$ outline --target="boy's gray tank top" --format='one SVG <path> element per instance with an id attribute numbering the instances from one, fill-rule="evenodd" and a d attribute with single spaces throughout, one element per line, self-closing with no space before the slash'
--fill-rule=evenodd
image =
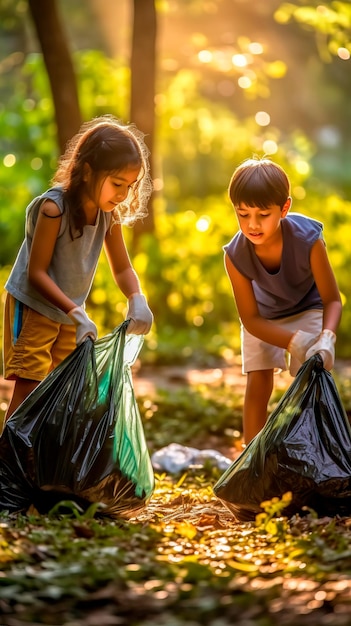
<path id="1" fill-rule="evenodd" d="M 63 191 L 61 187 L 53 187 L 34 199 L 26 209 L 26 227 L 25 238 L 20 249 L 9 277 L 5 285 L 6 290 L 22 303 L 51 319 L 60 323 L 71 324 L 72 322 L 64 312 L 47 301 L 28 281 L 27 272 L 29 256 L 34 230 L 40 207 L 45 200 L 49 199 L 55 202 L 59 208 L 62 215 L 60 231 L 56 242 L 52 259 L 48 271 L 49 275 L 65 294 L 79 306 L 83 306 L 91 288 L 105 236 L 111 224 L 111 214 L 98 211 L 96 225 L 85 225 L 82 236 L 72 239 L 70 233 L 68 217 L 68 213 L 64 206 Z"/>
<path id="2" fill-rule="evenodd" d="M 323 304 L 314 280 L 310 263 L 310 254 L 313 244 L 322 237 L 323 223 L 298 213 L 289 213 L 281 222 L 283 241 L 283 249 L 281 263 L 278 273 L 271 273 L 264 268 L 255 253 L 254 246 L 240 231 L 233 238 L 224 248 L 229 258 L 238 271 L 251 281 L 260 314 L 266 319 L 274 319 L 297 314 L 309 309 L 323 309 Z"/>

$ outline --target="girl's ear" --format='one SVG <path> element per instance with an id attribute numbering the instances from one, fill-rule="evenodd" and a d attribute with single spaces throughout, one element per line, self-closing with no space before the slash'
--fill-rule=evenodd
<path id="1" fill-rule="evenodd" d="M 285 217 L 290 209 L 292 204 L 292 198 L 289 196 L 284 204 L 282 208 L 281 215 L 283 217 Z"/>
<path id="2" fill-rule="evenodd" d="M 84 182 L 89 182 L 90 180 L 91 173 L 92 171 L 90 165 L 86 162 L 85 161 L 83 168 L 83 178 Z"/>

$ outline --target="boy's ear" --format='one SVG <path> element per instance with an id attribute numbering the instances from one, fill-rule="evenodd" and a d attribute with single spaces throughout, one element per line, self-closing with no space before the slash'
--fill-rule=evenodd
<path id="1" fill-rule="evenodd" d="M 283 206 L 282 209 L 281 213 L 282 217 L 285 217 L 290 209 L 292 204 L 292 198 L 289 196 Z"/>

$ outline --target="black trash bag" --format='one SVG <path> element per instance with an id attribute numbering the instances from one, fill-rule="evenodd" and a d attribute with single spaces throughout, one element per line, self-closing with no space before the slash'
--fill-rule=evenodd
<path id="1" fill-rule="evenodd" d="M 288 516 L 302 512 L 303 506 L 312 509 L 320 516 L 351 515 L 351 428 L 331 374 L 323 368 L 321 357 L 317 354 L 304 363 L 293 382 L 269 417 L 265 426 L 224 473 L 214 486 L 214 492 L 232 512 L 238 521 L 252 521 L 261 510 L 260 504 L 275 497 L 281 498 L 287 491 L 292 493 L 291 503 L 283 512 Z"/>
<path id="2" fill-rule="evenodd" d="M 144 507 L 154 488 L 154 474 L 134 393 L 130 366 L 134 363 L 143 342 L 143 337 L 125 334 L 128 322 L 124 322 L 112 332 L 94 343 L 89 339 L 82 344 L 45 378 L 7 421 L 0 443 L 0 509 L 12 512 L 26 511 L 32 503 L 40 513 L 45 513 L 62 500 L 72 500 L 85 509 L 92 503 L 101 503 L 101 513 L 112 517 L 129 516 Z"/>

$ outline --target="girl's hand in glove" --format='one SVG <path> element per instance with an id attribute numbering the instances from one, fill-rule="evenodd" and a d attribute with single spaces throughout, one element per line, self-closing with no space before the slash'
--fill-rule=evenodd
<path id="1" fill-rule="evenodd" d="M 335 359 L 335 348 L 336 336 L 334 332 L 328 329 L 324 329 L 320 335 L 317 341 L 310 346 L 306 353 L 306 359 L 318 353 L 320 354 L 323 361 L 324 367 L 326 370 L 330 370 L 333 368 Z"/>
<path id="2" fill-rule="evenodd" d="M 126 319 L 130 319 L 126 332 L 127 334 L 143 335 L 149 333 L 153 320 L 153 315 L 147 303 L 145 296 L 139 293 L 135 293 L 130 296 L 128 300 L 128 309 Z"/>
<path id="3" fill-rule="evenodd" d="M 82 306 L 77 306 L 72 309 L 67 313 L 68 317 L 72 320 L 76 327 L 76 343 L 78 347 L 82 343 L 89 337 L 94 341 L 96 340 L 97 336 L 97 328 L 95 324 L 88 316 Z"/>

